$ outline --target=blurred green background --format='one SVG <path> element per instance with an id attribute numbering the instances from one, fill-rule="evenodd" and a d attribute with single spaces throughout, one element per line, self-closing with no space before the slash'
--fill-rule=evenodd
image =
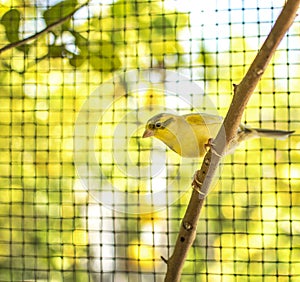
<path id="1" fill-rule="evenodd" d="M 179 227 L 190 193 L 185 187 L 190 183 L 195 163 L 185 166 L 185 178 L 177 181 L 174 190 L 184 186 L 183 196 L 166 208 L 147 213 L 134 214 L 116 211 L 101 204 L 88 193 L 77 174 L 74 162 L 74 125 L 81 107 L 97 87 L 129 70 L 156 69 L 162 89 L 165 81 L 160 71 L 164 69 L 181 73 L 201 86 L 220 114 L 225 115 L 232 97 L 232 84 L 240 81 L 280 11 L 284 1 L 216 1 L 212 3 L 202 3 L 198 1 L 89 1 L 4 1 L 0 2 L 0 31 L 1 47 L 31 36 L 45 28 L 50 30 L 19 46 L 0 53 L 0 277 L 1 281 L 39 280 L 50 281 L 162 281 L 166 268 L 159 256 L 171 256 Z M 285 141 L 259 139 L 246 143 L 233 155 L 226 157 L 219 181 L 207 199 L 199 224 L 198 236 L 185 264 L 182 281 L 298 281 L 300 277 L 300 140 L 298 135 L 300 111 L 299 88 L 300 79 L 299 60 L 299 22 L 298 18 L 284 39 L 251 99 L 245 112 L 243 122 L 255 127 L 296 130 L 295 134 Z M 129 196 L 145 192 L 146 183 L 153 180 L 127 177 L 113 161 L 111 138 L 119 118 L 117 113 L 121 109 L 126 112 L 127 87 L 119 81 L 113 92 L 105 94 L 112 100 L 123 98 L 107 116 L 102 129 L 95 134 L 99 165 L 113 184 L 124 187 Z M 132 164 L 138 167 L 149 165 L 152 142 L 139 139 L 140 126 L 138 131 L 128 139 Z M 147 91 L 134 94 L 140 107 L 169 104 L 163 92 L 152 90 L 150 82 L 144 86 Z M 158 182 L 165 185 L 178 174 L 178 158 L 167 151 L 167 174 Z M 172 109 L 180 114 L 195 110 L 192 105 Z M 165 197 L 174 197 L 166 190 Z M 199 99 L 195 94 L 190 101 Z"/>

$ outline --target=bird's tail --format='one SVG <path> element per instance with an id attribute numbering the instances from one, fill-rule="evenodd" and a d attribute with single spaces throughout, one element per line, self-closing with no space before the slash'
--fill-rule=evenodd
<path id="1" fill-rule="evenodd" d="M 240 143 L 247 140 L 255 138 L 264 137 L 279 139 L 284 139 L 294 133 L 294 131 L 274 130 L 267 129 L 253 128 L 245 127 L 244 125 L 240 125 L 240 127 L 236 136 L 231 142 L 228 146 L 226 154 L 230 154 L 233 153 Z"/>
<path id="2" fill-rule="evenodd" d="M 253 128 L 249 128 L 241 125 L 238 134 L 239 142 L 248 140 L 249 139 L 261 137 L 265 137 L 279 139 L 285 139 L 289 136 L 295 132 L 295 131 L 275 130 L 267 129 Z"/>

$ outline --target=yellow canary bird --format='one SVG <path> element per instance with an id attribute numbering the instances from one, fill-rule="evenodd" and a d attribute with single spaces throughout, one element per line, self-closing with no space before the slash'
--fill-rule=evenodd
<path id="1" fill-rule="evenodd" d="M 150 118 L 147 123 L 143 136 L 143 138 L 150 137 L 155 137 L 163 142 L 171 149 L 183 157 L 203 157 L 207 150 L 207 147 L 211 145 L 210 141 L 215 138 L 221 126 L 223 121 L 222 117 L 216 115 L 204 113 L 193 113 L 180 116 L 175 114 L 161 113 Z M 231 146 L 227 149 L 227 153 L 231 153 L 241 142 L 250 139 L 260 137 L 267 137 L 279 139 L 283 139 L 295 132 L 293 131 L 289 131 L 251 128 L 241 125 L 237 133 L 237 137 Z"/>

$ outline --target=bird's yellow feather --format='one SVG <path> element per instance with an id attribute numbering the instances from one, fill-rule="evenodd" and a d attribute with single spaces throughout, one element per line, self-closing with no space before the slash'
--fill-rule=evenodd
<path id="1" fill-rule="evenodd" d="M 223 119 L 222 118 L 222 117 L 215 115 L 204 113 L 198 114 L 200 113 L 194 114 L 188 114 L 181 116 L 184 117 L 187 122 L 192 125 L 199 125 L 206 124 L 204 125 L 215 124 L 221 124 Z"/>

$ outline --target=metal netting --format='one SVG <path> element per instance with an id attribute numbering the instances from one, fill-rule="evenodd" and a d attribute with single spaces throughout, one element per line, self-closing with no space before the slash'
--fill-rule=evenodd
<path id="1" fill-rule="evenodd" d="M 160 257 L 168 258 L 172 254 L 179 228 L 191 191 L 193 172 L 202 165 L 198 158 L 181 158 L 157 139 L 141 138 L 147 120 L 158 113 L 182 114 L 203 112 L 225 116 L 232 98 L 233 85 L 240 82 L 283 7 L 284 1 L 175 1 L 111 1 L 47 0 L 7 1 L 0 2 L 0 82 L 1 86 L 0 105 L 0 281 L 44 280 L 49 281 L 163 281 L 167 266 Z M 244 114 L 243 122 L 252 127 L 297 131 L 285 141 L 265 138 L 251 140 L 242 144 L 235 153 L 224 158 L 202 212 L 195 241 L 185 263 L 181 281 L 298 281 L 300 277 L 300 141 L 298 132 L 300 117 L 299 87 L 300 81 L 299 18 L 295 22 L 283 40 L 251 99 Z"/>

